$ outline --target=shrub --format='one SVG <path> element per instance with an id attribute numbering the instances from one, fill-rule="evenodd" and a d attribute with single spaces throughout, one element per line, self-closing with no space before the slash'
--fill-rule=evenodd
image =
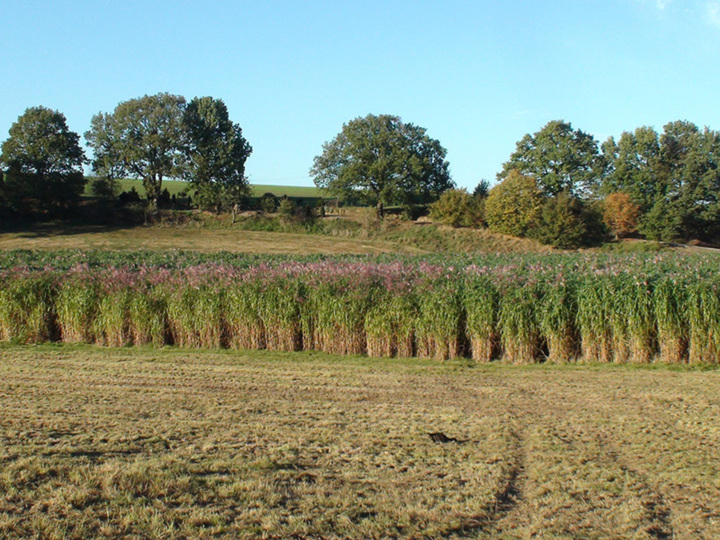
<path id="1" fill-rule="evenodd" d="M 689 324 L 684 308 L 687 304 L 687 284 L 674 276 L 667 276 L 654 286 L 653 299 L 660 351 L 660 360 L 667 363 L 683 363 L 687 361 L 687 354 L 689 334 Z"/>
<path id="2" fill-rule="evenodd" d="M 542 206 L 535 222 L 530 225 L 529 234 L 540 242 L 561 249 L 575 249 L 583 244 L 587 231 L 583 218 L 583 210 L 581 202 L 567 193 L 563 192 L 554 197 L 547 199 Z"/>
<path id="3" fill-rule="evenodd" d="M 688 295 L 689 311 L 689 331 L 690 335 L 689 352 L 690 363 L 697 364 L 708 363 L 715 364 L 720 363 L 720 333 L 718 329 L 718 321 L 720 321 L 720 288 L 717 282 L 695 282 L 689 289 Z"/>
<path id="4" fill-rule="evenodd" d="M 173 291 L 167 295 L 166 308 L 168 323 L 175 344 L 184 347 L 219 348 L 222 343 L 223 331 L 223 311 L 222 292 L 208 285 L 194 286 L 190 284 L 175 286 Z"/>
<path id="5" fill-rule="evenodd" d="M 505 361 L 516 364 L 533 363 L 539 359 L 540 345 L 540 330 L 537 318 L 537 308 L 539 304 L 539 292 L 535 286 L 528 284 L 514 283 L 504 293 L 500 302 L 499 319 L 500 329 Z"/>
<path id="6" fill-rule="evenodd" d="M 135 187 L 133 187 L 128 191 L 124 191 L 120 194 L 118 198 L 119 202 L 123 205 L 138 203 L 142 200 L 141 199 Z"/>
<path id="7" fill-rule="evenodd" d="M 575 284 L 560 278 L 543 286 L 544 291 L 537 316 L 540 330 L 548 349 L 548 360 L 552 362 L 568 362 L 577 359 L 579 353 L 576 317 L 577 309 Z"/>
<path id="8" fill-rule="evenodd" d="M 616 239 L 624 237 L 636 232 L 638 227 L 639 210 L 639 206 L 632 202 L 629 195 L 621 192 L 609 194 L 605 199 L 603 213 L 603 220 Z"/>
<path id="9" fill-rule="evenodd" d="M 366 352 L 367 340 L 365 330 L 365 322 L 368 311 L 375 302 L 377 291 L 373 284 L 366 282 L 358 283 L 346 277 L 328 282 L 319 283 L 310 290 L 313 311 L 312 324 L 313 335 L 312 340 L 315 348 L 332 354 L 362 354 Z"/>
<path id="10" fill-rule="evenodd" d="M 532 225 L 538 218 L 543 201 L 543 197 L 534 178 L 512 170 L 504 180 L 490 191 L 485 204 L 485 218 L 489 228 L 495 232 L 516 236 L 524 236 Z"/>
<path id="11" fill-rule="evenodd" d="M 258 280 L 249 282 L 237 283 L 225 288 L 225 308 L 224 319 L 228 346 L 235 349 L 264 349 L 266 345 L 266 339 L 265 330 L 261 316 L 262 285 Z"/>
<path id="12" fill-rule="evenodd" d="M 117 184 L 115 180 L 111 178 L 101 177 L 96 177 L 91 182 L 91 194 L 96 197 L 104 199 L 115 199 L 117 192 Z"/>
<path id="13" fill-rule="evenodd" d="M 130 333 L 130 316 L 129 311 L 130 307 L 131 289 L 127 287 L 123 287 L 117 290 L 104 291 L 97 307 L 97 314 L 93 326 L 94 335 L 98 344 L 113 347 L 127 346 L 132 340 Z"/>
<path id="14" fill-rule="evenodd" d="M 133 289 L 129 304 L 129 330 L 134 345 L 147 345 L 151 344 L 157 347 L 163 346 L 166 342 L 167 325 L 166 310 L 166 298 L 164 293 L 159 287 L 148 284 L 144 284 L 137 288 Z"/>
<path id="15" fill-rule="evenodd" d="M 292 279 L 276 279 L 263 287 L 259 303 L 259 314 L 265 330 L 266 348 L 270 350 L 289 351 L 294 351 L 302 348 L 301 326 L 300 319 L 300 307 L 303 295 L 303 291 L 300 281 Z"/>
<path id="16" fill-rule="evenodd" d="M 415 328 L 418 315 L 417 297 L 414 293 L 405 291 L 383 293 L 374 306 L 367 312 L 365 323 L 365 329 L 367 336 L 367 355 L 379 357 L 384 356 L 412 357 L 415 353 L 414 341 L 415 337 Z"/>
<path id="17" fill-rule="evenodd" d="M 434 220 L 455 227 L 465 226 L 466 227 L 478 227 L 483 224 L 482 205 L 480 201 L 471 195 L 464 189 L 454 189 L 444 192 L 436 202 L 431 205 L 430 210 L 430 217 Z"/>
<path id="18" fill-rule="evenodd" d="M 267 214 L 273 213 L 277 210 L 279 203 L 279 199 L 272 193 L 268 192 L 263 194 L 259 201 L 260 207 L 263 212 Z"/>
<path id="19" fill-rule="evenodd" d="M 612 355 L 613 345 L 613 337 L 611 321 L 614 304 L 612 290 L 609 276 L 586 275 L 580 281 L 577 292 L 577 322 L 581 337 L 581 349 L 584 360 L 590 362 L 610 362 L 614 359 Z"/>
<path id="20" fill-rule="evenodd" d="M 283 197 L 280 201 L 277 210 L 278 216 L 281 222 L 282 223 L 287 225 L 295 221 L 296 213 L 296 206 L 294 202 L 287 197 Z"/>

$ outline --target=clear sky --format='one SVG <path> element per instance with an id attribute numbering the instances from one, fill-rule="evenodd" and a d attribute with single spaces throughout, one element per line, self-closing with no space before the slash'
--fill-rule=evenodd
<path id="1" fill-rule="evenodd" d="M 313 185 L 308 172 L 323 143 L 333 138 L 348 120 L 369 114 L 391 114 L 427 129 L 447 150 L 453 179 L 461 187 L 473 188 L 482 177 L 492 181 L 524 133 L 534 133 L 551 120 L 562 119 L 602 140 L 646 124 L 660 130 L 667 122 L 682 119 L 720 130 L 720 1 L 694 0 L 327 0 L 192 1 L 110 0 L 0 0 L 2 31 L 0 42 L 0 141 L 27 107 L 41 105 L 64 112 L 72 131 L 86 132 L 93 114 L 112 111 L 119 102 L 160 91 L 191 97 L 207 95 L 223 99 L 254 149 L 245 167 L 252 183 Z"/>

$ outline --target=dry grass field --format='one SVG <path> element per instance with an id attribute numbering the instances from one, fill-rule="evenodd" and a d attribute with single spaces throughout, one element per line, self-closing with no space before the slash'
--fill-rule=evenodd
<path id="1" fill-rule="evenodd" d="M 0 538 L 697 538 L 720 538 L 720 372 L 710 371 L 634 368 L 619 366 L 515 366 L 337 357 L 312 353 L 219 352 L 56 346 L 25 347 L 4 345 L 0 355 Z M 459 441 L 435 442 L 427 434 L 440 431 Z"/>
<path id="2" fill-rule="evenodd" d="M 368 239 L 294 233 L 255 231 L 236 229 L 214 229 L 149 226 L 143 227 L 113 228 L 89 226 L 62 227 L 52 226 L 38 226 L 26 231 L 0 233 L 0 250 L 25 249 L 44 250 L 53 249 L 106 250 L 164 250 L 175 249 L 208 252 L 224 251 L 242 253 L 289 254 L 305 255 L 316 254 L 335 254 L 422 253 L 423 251 L 410 245 Z"/>
<path id="3" fill-rule="evenodd" d="M 545 253 L 553 250 L 532 240 L 510 237 L 485 230 L 458 229 L 430 226 L 418 226 L 397 221 L 387 229 L 369 233 L 362 231 L 353 234 L 343 231 L 333 234 L 292 233 L 246 230 L 226 224 L 224 228 L 195 226 L 143 226 L 131 227 L 71 226 L 54 224 L 36 225 L 20 231 L 0 232 L 0 250 L 26 249 L 41 250 L 75 249 L 84 250 L 166 250 L 175 249 L 207 252 L 222 251 L 244 253 L 289 254 L 299 255 L 322 254 L 372 254 L 387 253 L 410 254 L 437 253 Z"/>

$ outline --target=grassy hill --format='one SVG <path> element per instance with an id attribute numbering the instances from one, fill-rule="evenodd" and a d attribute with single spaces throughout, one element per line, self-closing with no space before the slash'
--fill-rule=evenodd
<path id="1" fill-rule="evenodd" d="M 435 253 L 545 253 L 553 250 L 532 240 L 516 238 L 476 229 L 454 229 L 427 224 L 423 225 L 389 219 L 380 224 L 365 225 L 343 218 L 331 217 L 316 223 L 311 232 L 299 226 L 280 228 L 277 223 L 251 219 L 231 224 L 228 216 L 217 216 L 207 213 L 194 212 L 192 221 L 181 224 L 170 221 L 161 221 L 153 225 L 116 227 L 60 224 L 56 223 L 39 224 L 7 232 L 0 232 L 0 249 L 39 249 L 162 250 L 226 251 L 241 253 L 306 254 L 368 254 L 389 253 L 412 254 Z M 275 229 L 261 230 L 272 225 Z"/>

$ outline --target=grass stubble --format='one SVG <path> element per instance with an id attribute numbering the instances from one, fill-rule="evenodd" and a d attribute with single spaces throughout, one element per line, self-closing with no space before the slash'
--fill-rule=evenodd
<path id="1" fill-rule="evenodd" d="M 145 348 L 102 349 L 84 345 L 3 346 L 0 350 L 0 537 L 87 538 L 101 537 L 166 538 L 570 538 L 708 538 L 720 536 L 720 461 L 720 376 L 714 371 L 626 366 L 531 366 L 495 365 L 350 357 L 340 358 L 313 352 L 160 350 Z M 426 434 L 439 430 L 462 441 L 437 445 Z"/>

